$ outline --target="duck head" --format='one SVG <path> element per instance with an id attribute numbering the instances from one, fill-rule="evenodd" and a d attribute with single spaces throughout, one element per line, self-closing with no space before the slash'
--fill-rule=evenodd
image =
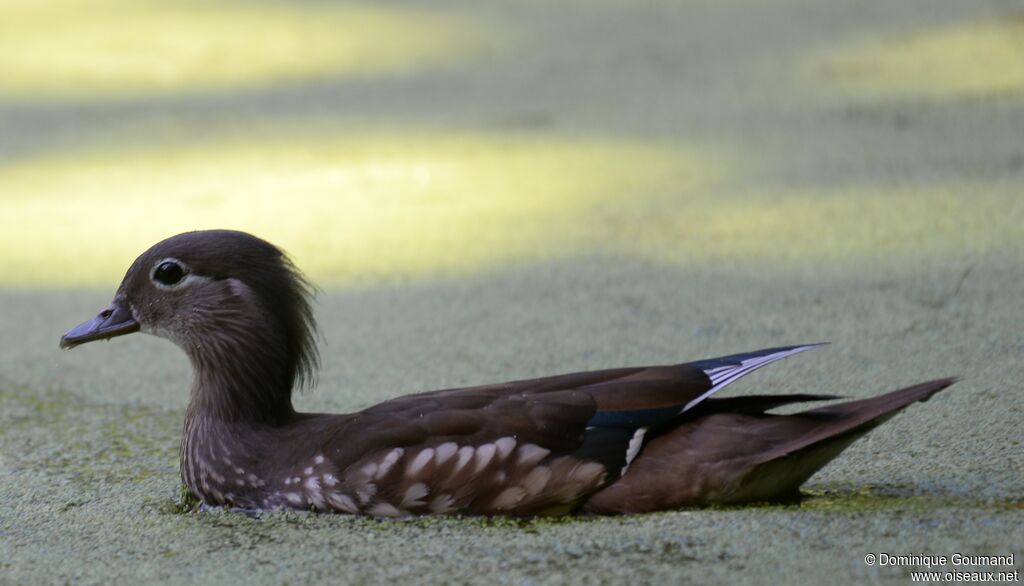
<path id="1" fill-rule="evenodd" d="M 194 367 L 193 403 L 216 399 L 210 405 L 227 418 L 246 416 L 273 420 L 293 414 L 290 402 L 292 387 L 310 382 L 317 365 L 310 286 L 282 251 L 271 244 L 244 232 L 225 230 L 186 232 L 159 242 L 136 259 L 127 272 L 110 305 L 93 318 L 69 330 L 61 339 L 60 347 L 67 349 L 92 341 L 116 337 L 140 331 L 169 339 L 186 352 Z"/>

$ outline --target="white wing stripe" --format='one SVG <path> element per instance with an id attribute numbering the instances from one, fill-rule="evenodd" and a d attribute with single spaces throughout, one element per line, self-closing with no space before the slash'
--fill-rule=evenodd
<path id="1" fill-rule="evenodd" d="M 720 373 L 710 377 L 714 386 L 720 388 L 730 383 L 748 373 L 786 356 L 771 355 L 766 357 L 760 357 L 748 360 L 733 368 L 728 371 Z"/>
<path id="2" fill-rule="evenodd" d="M 730 365 L 709 369 L 706 373 L 712 381 L 712 387 L 707 391 L 685 405 L 681 411 L 685 412 L 728 385 L 749 373 L 771 363 L 818 346 L 820 344 L 812 344 L 793 348 L 775 353 L 759 356 L 742 361 L 737 365 Z"/>

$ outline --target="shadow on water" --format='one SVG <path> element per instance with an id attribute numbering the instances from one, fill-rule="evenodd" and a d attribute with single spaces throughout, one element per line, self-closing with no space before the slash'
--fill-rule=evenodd
<path id="1" fill-rule="evenodd" d="M 73 393 L 59 389 L 39 390 L 3 384 L 0 388 L 0 444 L 3 448 L 9 473 L 16 474 L 23 472 L 44 474 L 49 478 L 68 483 L 85 494 L 115 490 L 116 485 L 141 481 L 176 470 L 180 416 L 174 413 L 140 405 L 110 405 L 89 401 Z M 78 506 L 70 502 L 67 507 Z"/>

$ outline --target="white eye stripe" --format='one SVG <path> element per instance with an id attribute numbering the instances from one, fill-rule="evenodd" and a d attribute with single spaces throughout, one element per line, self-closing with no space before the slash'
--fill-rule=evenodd
<path id="1" fill-rule="evenodd" d="M 150 272 L 150 279 L 153 284 L 159 288 L 167 290 L 176 289 L 194 284 L 198 282 L 209 282 L 209 278 L 194 274 L 188 266 L 184 262 L 172 257 L 168 257 L 156 262 Z M 183 273 L 183 277 L 176 282 L 170 284 L 162 282 L 156 278 L 157 271 L 167 263 L 172 263 L 178 266 Z"/>
<path id="2" fill-rule="evenodd" d="M 196 283 L 204 283 L 212 280 L 208 277 L 197 275 L 193 273 L 188 273 L 184 278 L 175 285 L 175 287 L 182 287 L 190 285 Z"/>

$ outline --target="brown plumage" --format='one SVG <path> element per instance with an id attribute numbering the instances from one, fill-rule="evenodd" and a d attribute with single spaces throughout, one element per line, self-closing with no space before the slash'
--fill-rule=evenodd
<path id="1" fill-rule="evenodd" d="M 207 504 L 252 509 L 294 508 L 390 516 L 452 513 L 534 515 L 579 511 L 604 514 L 653 511 L 683 506 L 791 499 L 803 482 L 856 439 L 912 402 L 923 401 L 955 381 L 945 378 L 865 400 L 827 406 L 791 415 L 768 414 L 772 407 L 835 397 L 798 395 L 710 398 L 718 390 L 751 371 L 816 345 L 782 347 L 669 366 L 611 369 L 406 396 L 348 415 L 298 414 L 292 406 L 292 389 L 311 382 L 317 365 L 309 286 L 278 248 L 242 232 L 218 230 L 182 234 L 158 243 L 133 262 L 107 310 L 68 332 L 60 341 L 63 348 L 141 330 L 170 339 L 185 350 L 195 371 L 181 448 L 181 475 L 190 492 Z"/>

